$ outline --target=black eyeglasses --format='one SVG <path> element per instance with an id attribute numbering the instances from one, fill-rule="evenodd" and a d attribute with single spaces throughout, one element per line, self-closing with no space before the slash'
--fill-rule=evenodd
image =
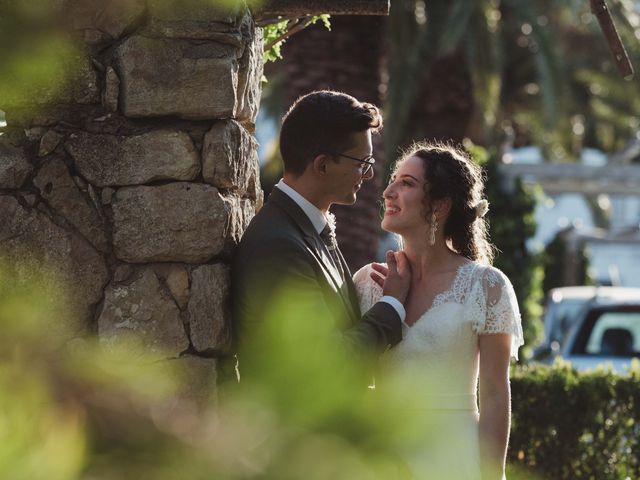
<path id="1" fill-rule="evenodd" d="M 371 170 L 375 163 L 375 159 L 372 154 L 367 156 L 363 159 L 361 159 L 341 153 L 327 152 L 331 155 L 338 156 L 346 158 L 357 161 L 363 164 L 362 172 L 361 174 L 364 178 Z"/>

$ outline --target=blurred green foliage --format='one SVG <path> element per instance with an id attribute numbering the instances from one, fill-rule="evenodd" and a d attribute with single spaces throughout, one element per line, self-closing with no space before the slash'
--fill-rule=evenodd
<path id="1" fill-rule="evenodd" d="M 456 433 L 435 422 L 428 409 L 428 391 L 422 391 L 415 375 L 426 376 L 431 372 L 413 371 L 379 382 L 385 386 L 373 390 L 366 387 L 371 365 L 346 360 L 334 340 L 334 329 L 321 321 L 313 304 L 292 303 L 291 292 L 286 292 L 273 303 L 263 327 L 256 330 L 256 353 L 260 353 L 261 369 L 254 381 L 226 386 L 217 396 L 194 397 L 189 391 L 193 381 L 179 359 L 151 362 L 144 359 L 144 346 L 133 343 L 103 347 L 90 338 L 67 340 L 49 335 L 49 324 L 64 321 L 64 298 L 40 295 L 57 281 L 39 270 L 26 277 L 24 282 L 15 282 L 15 276 L 4 267 L 0 272 L 0 324 L 4 325 L 0 343 L 0 478 L 9 480 L 138 479 L 144 480 L 213 479 L 380 479 L 407 478 L 402 452 L 438 450 L 445 441 L 457 444 Z M 427 475 L 432 478 L 445 478 L 432 468 Z M 449 449 L 452 461 L 456 461 L 459 450 Z"/>
<path id="2" fill-rule="evenodd" d="M 143 348 L 133 343 L 109 350 L 100 349 L 93 338 L 73 338 L 74 332 L 63 327 L 67 324 L 64 295 L 55 276 L 43 270 L 20 265 L 20 275 L 4 264 L 0 269 L 0 323 L 4 329 L 0 341 L 0 478 L 9 480 L 90 478 L 95 479 L 126 478 L 183 478 L 177 473 L 189 471 L 192 459 L 197 459 L 198 451 L 191 453 L 187 444 L 178 440 L 175 421 L 194 409 L 191 403 L 176 404 L 183 389 L 182 370 L 170 362 L 159 364 L 146 361 Z"/>
<path id="3" fill-rule="evenodd" d="M 579 374 L 568 364 L 560 360 L 553 366 L 530 365 L 513 367 L 511 377 L 512 407 L 512 428 L 509 451 L 510 464 L 545 478 L 561 480 L 588 479 L 602 479 L 619 480 L 640 478 L 640 365 L 636 359 L 630 371 L 623 376 L 604 369 Z"/>
<path id="4" fill-rule="evenodd" d="M 21 105 L 34 99 L 55 97 L 75 71 L 79 48 L 59 27 L 61 14 L 59 5 L 49 0 L 35 0 L 27 2 L 21 2 L 9 0 L 0 0 L 0 108 L 6 110 L 8 106 Z"/>

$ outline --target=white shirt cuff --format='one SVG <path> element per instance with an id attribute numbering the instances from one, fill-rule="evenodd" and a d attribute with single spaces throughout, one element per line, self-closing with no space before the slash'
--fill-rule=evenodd
<path id="1" fill-rule="evenodd" d="M 387 295 L 384 296 L 378 301 L 387 303 L 393 307 L 397 312 L 400 317 L 401 322 L 404 322 L 406 315 L 406 311 L 404 307 L 400 301 L 394 297 Z"/>

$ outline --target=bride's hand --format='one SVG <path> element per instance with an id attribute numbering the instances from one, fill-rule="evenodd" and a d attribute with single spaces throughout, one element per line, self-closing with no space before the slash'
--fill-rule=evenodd
<path id="1" fill-rule="evenodd" d="M 372 263 L 371 266 L 374 271 L 370 273 L 370 277 L 381 287 L 384 287 L 384 282 L 388 274 L 389 270 L 386 265 L 378 263 Z"/>

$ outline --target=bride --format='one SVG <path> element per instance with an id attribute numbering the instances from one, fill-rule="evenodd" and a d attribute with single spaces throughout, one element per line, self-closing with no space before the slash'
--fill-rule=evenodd
<path id="1" fill-rule="evenodd" d="M 381 358 L 382 374 L 375 389 L 386 389 L 394 377 L 409 376 L 412 387 L 405 404 L 425 413 L 432 434 L 401 448 L 413 478 L 456 479 L 499 479 L 503 477 L 510 422 L 509 358 L 515 357 L 523 339 L 518 305 L 512 285 L 502 272 L 491 266 L 493 250 L 487 238 L 487 226 L 484 218 L 489 205 L 482 197 L 483 185 L 481 171 L 464 152 L 447 145 L 417 144 L 399 160 L 384 195 L 385 208 L 382 229 L 401 235 L 403 250 L 394 254 L 397 260 L 408 260 L 411 270 L 411 286 L 406 302 L 406 319 L 403 328 L 403 341 Z M 373 263 L 361 269 L 353 276 L 362 308 L 365 312 L 382 294 L 381 284 L 387 272 L 386 265 Z"/>

